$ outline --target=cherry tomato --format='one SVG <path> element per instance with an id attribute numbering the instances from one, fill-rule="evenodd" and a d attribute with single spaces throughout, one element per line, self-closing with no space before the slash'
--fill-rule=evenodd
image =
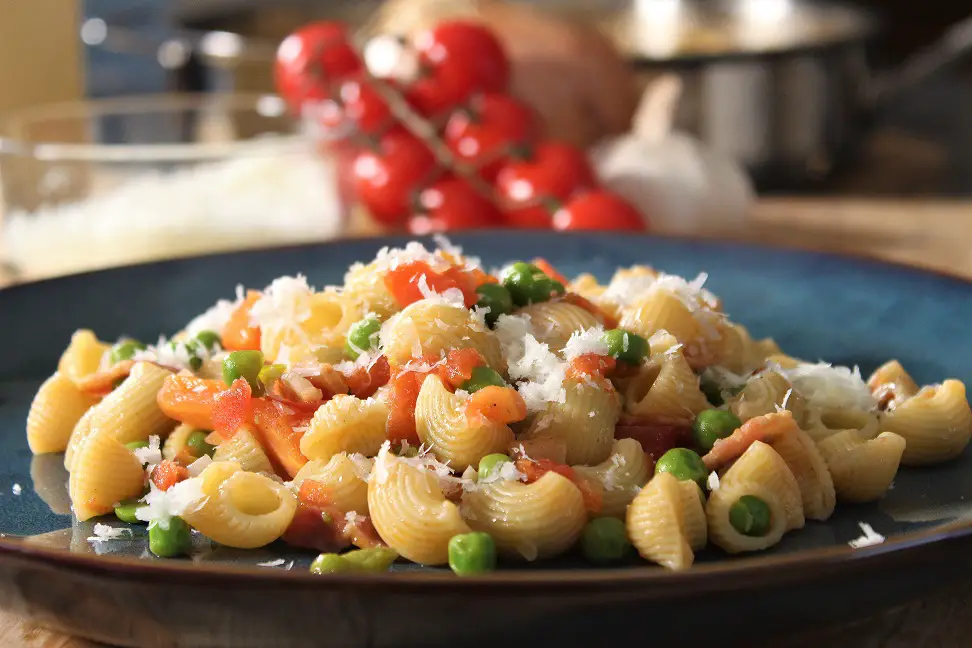
<path id="1" fill-rule="evenodd" d="M 550 228 L 552 223 L 551 215 L 556 209 L 550 203 L 561 204 L 578 191 L 595 185 L 594 175 L 583 152 L 572 146 L 555 142 L 543 142 L 518 154 L 513 154 L 497 173 L 496 190 L 506 204 L 505 218 L 509 225 L 531 228 Z"/>
<path id="2" fill-rule="evenodd" d="M 322 21 L 309 24 L 294 32 L 282 41 L 277 51 L 274 70 L 277 89 L 294 113 L 299 115 L 305 102 L 321 101 L 329 96 L 332 83 L 360 70 L 362 66 L 360 59 L 349 43 L 346 26 L 336 22 Z"/>
<path id="3" fill-rule="evenodd" d="M 417 199 L 416 212 L 408 223 L 409 232 L 416 235 L 423 235 L 459 229 L 482 228 L 493 226 L 501 221 L 500 211 L 487 199 L 479 194 L 465 181 L 455 178 L 448 178 L 439 181 L 420 192 Z"/>
<path id="4" fill-rule="evenodd" d="M 459 21 L 444 21 L 429 30 L 419 33 L 414 41 L 420 68 L 420 76 L 411 86 L 406 94 L 409 101 L 418 111 L 427 116 L 437 115 L 463 102 L 475 92 L 501 92 L 506 89 L 509 77 L 509 63 L 501 45 L 489 29 L 478 23 Z"/>
<path id="5" fill-rule="evenodd" d="M 451 115 L 444 131 L 445 142 L 456 156 L 479 167 L 481 176 L 492 182 L 502 166 L 502 160 L 512 147 L 529 143 L 534 137 L 534 120 L 531 111 L 524 105 L 508 96 L 494 93 L 474 96 L 467 108 L 458 110 Z"/>
<path id="6" fill-rule="evenodd" d="M 430 174 L 435 165 L 434 157 L 425 145 L 402 128 L 396 128 L 381 136 L 375 146 L 361 150 L 354 160 L 352 170 L 356 194 L 377 221 L 387 225 L 400 225 L 409 212 L 409 198 L 415 187 Z"/>
<path id="7" fill-rule="evenodd" d="M 594 190 L 572 198 L 553 214 L 553 227 L 558 230 L 619 230 L 642 231 L 646 230 L 646 225 L 640 213 L 626 201 L 611 193 L 600 190 Z"/>
<path id="8" fill-rule="evenodd" d="M 370 134 L 377 133 L 391 121 L 391 113 L 387 104 L 378 92 L 362 77 L 343 80 L 333 98 L 326 99 L 320 109 L 319 118 L 320 124 L 330 131 L 339 131 L 345 128 L 352 128 L 361 133 Z"/>

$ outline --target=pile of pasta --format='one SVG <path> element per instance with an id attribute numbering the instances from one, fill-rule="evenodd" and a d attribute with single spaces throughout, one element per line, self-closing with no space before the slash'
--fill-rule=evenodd
<path id="1" fill-rule="evenodd" d="M 579 550 L 595 561 L 622 560 L 632 545 L 643 558 L 671 569 L 685 569 L 708 543 L 730 553 L 764 550 L 810 520 L 826 520 L 838 502 L 871 502 L 885 495 L 900 466 L 944 462 L 961 454 L 972 434 L 972 418 L 963 383 L 953 379 L 920 388 L 899 363 L 891 360 L 864 380 L 856 369 L 807 362 L 785 355 L 771 339 L 756 340 L 723 312 L 721 301 L 704 288 L 705 275 L 689 280 L 642 266 L 620 269 L 606 285 L 587 274 L 568 281 L 541 258 L 489 272 L 446 241 L 433 250 L 415 242 L 350 267 L 342 285 L 313 290 L 302 276 L 279 278 L 263 290 L 238 291 L 237 299 L 221 301 L 171 338 L 150 346 L 127 338 L 111 345 L 80 329 L 34 400 L 26 426 L 33 453 L 64 452 L 73 511 L 79 521 L 111 513 L 164 530 L 178 523 L 230 547 L 254 548 L 279 540 L 325 553 L 318 568 L 352 569 L 354 550 L 373 550 L 427 565 L 451 564 L 458 573 L 482 573 L 500 558 L 533 561 Z M 160 537 L 158 555 L 179 555 Z"/>

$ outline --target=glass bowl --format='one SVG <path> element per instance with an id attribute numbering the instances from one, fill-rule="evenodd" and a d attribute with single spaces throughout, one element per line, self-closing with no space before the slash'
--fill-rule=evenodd
<path id="1" fill-rule="evenodd" d="M 82 101 L 34 108 L 6 119 L 0 131 L 0 279 L 23 281 L 122 264 L 241 248 L 324 240 L 343 233 L 347 201 L 340 190 L 335 160 L 319 151 L 287 114 L 282 101 L 276 96 L 231 94 L 191 95 L 170 94 Z"/>

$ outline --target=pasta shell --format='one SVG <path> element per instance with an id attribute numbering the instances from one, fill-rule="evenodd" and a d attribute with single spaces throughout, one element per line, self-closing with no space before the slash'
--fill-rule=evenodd
<path id="1" fill-rule="evenodd" d="M 81 393 L 69 378 L 58 372 L 46 380 L 40 387 L 31 404 L 27 419 L 26 429 L 28 445 L 34 454 L 60 452 L 66 449 L 72 432 L 84 414 L 97 402 L 97 398 Z"/>
<path id="2" fill-rule="evenodd" d="M 376 459 L 374 472 L 368 483 L 368 506 L 372 522 L 383 540 L 405 558 L 417 563 L 432 565 L 445 564 L 448 560 L 448 542 L 455 535 L 469 532 L 470 528 L 462 519 L 458 507 L 445 498 L 435 474 L 426 469 L 417 467 L 395 457 L 384 447 Z"/>
<path id="3" fill-rule="evenodd" d="M 709 407 L 709 403 L 699 387 L 699 380 L 679 349 L 655 357 L 642 367 L 637 375 L 628 385 L 625 392 L 625 408 L 628 413 L 641 418 L 662 420 L 691 422 L 699 412 Z"/>
<path id="4" fill-rule="evenodd" d="M 701 497 L 693 493 L 694 497 L 686 497 L 685 492 L 679 481 L 669 473 L 662 472 L 653 477 L 634 499 L 627 511 L 626 526 L 630 540 L 643 558 L 673 570 L 687 569 L 694 562 L 693 541 L 698 545 L 700 534 L 704 537 L 705 517 Z M 690 527 L 692 538 L 686 533 L 686 522 Z M 702 522 L 701 532 L 698 526 L 700 518 Z"/>
<path id="5" fill-rule="evenodd" d="M 329 498 L 336 507 L 345 512 L 354 511 L 364 515 L 368 515 L 368 487 L 365 477 L 370 473 L 372 461 L 358 454 L 354 460 L 345 453 L 338 453 L 326 461 L 318 460 L 310 461 L 301 468 L 295 476 L 293 481 L 294 487 L 298 489 L 305 479 L 310 479 L 319 483 L 327 489 Z"/>
<path id="6" fill-rule="evenodd" d="M 500 552 L 511 557 L 524 558 L 529 561 L 560 555 L 572 547 L 579 538 L 588 518 L 581 492 L 574 483 L 558 473 L 549 472 L 533 483 L 529 484 L 513 480 L 505 480 L 481 485 L 463 496 L 462 513 L 469 526 L 476 530 L 490 533 Z"/>
<path id="7" fill-rule="evenodd" d="M 270 474 L 274 473 L 272 465 L 266 453 L 248 426 L 244 425 L 237 430 L 233 437 L 218 445 L 212 457 L 213 461 L 220 462 L 230 461 L 239 464 L 242 470 L 248 472 L 260 472 Z"/>
<path id="8" fill-rule="evenodd" d="M 73 334 L 69 345 L 60 358 L 58 365 L 58 373 L 75 383 L 81 379 L 99 370 L 103 356 L 110 349 L 109 345 L 98 340 L 92 331 L 85 329 L 80 329 Z"/>
<path id="9" fill-rule="evenodd" d="M 800 487 L 794 475 L 782 457 L 771 446 L 756 440 L 743 454 L 720 478 L 720 490 L 733 491 L 737 490 L 744 491 L 752 485 L 757 484 L 775 493 L 785 512 L 785 530 L 802 528 L 805 524 L 805 518 Z"/>
<path id="10" fill-rule="evenodd" d="M 834 484 L 827 465 L 813 441 L 809 436 L 794 425 L 789 431 L 771 443 L 771 447 L 781 456 L 795 477 L 801 492 L 804 514 L 807 519 L 825 520 L 832 515 L 836 502 Z"/>
<path id="11" fill-rule="evenodd" d="M 386 425 L 388 417 L 388 408 L 382 401 L 375 399 L 362 400 L 349 395 L 339 394 L 322 405 L 316 412 L 310 423 L 309 429 L 300 440 L 300 448 L 303 455 L 310 459 L 328 460 L 336 454 L 343 452 L 373 455 L 377 453 L 386 438 Z"/>
<path id="12" fill-rule="evenodd" d="M 620 399 L 614 390 L 592 382 L 569 379 L 564 382 L 565 398 L 564 403 L 552 402 L 535 419 L 528 431 L 521 437 L 526 441 L 546 437 L 561 439 L 566 443 L 566 463 L 592 465 L 607 460 L 613 445 L 615 428 L 621 412 Z"/>
<path id="13" fill-rule="evenodd" d="M 423 300 L 411 304 L 384 324 L 380 336 L 385 355 L 393 365 L 405 365 L 408 361 L 426 356 L 441 357 L 450 350 L 469 348 L 478 350 L 489 366 L 501 373 L 505 373 L 506 367 L 498 340 L 494 334 L 466 308 L 427 300 Z"/>
<path id="14" fill-rule="evenodd" d="M 475 466 L 487 454 L 504 452 L 513 438 L 513 433 L 508 426 L 494 423 L 482 418 L 470 421 L 464 413 L 468 400 L 448 391 L 440 378 L 434 375 L 428 375 L 422 384 L 415 406 L 416 429 L 421 442 L 430 448 L 438 459 L 448 462 L 454 470 L 461 471 L 470 465 Z"/>
<path id="15" fill-rule="evenodd" d="M 107 431 L 97 430 L 77 449 L 69 482 L 69 490 L 75 515 L 81 521 L 111 512 L 116 504 L 124 500 L 140 496 L 143 490 L 145 476 L 140 459 Z"/>
<path id="16" fill-rule="evenodd" d="M 863 436 L 856 430 L 846 430 L 832 435 L 819 444 L 819 449 L 831 472 L 838 499 L 845 502 L 862 503 L 875 501 L 883 497 L 893 482 L 906 447 L 905 438 L 890 432 L 883 432 L 873 439 Z"/>
<path id="17" fill-rule="evenodd" d="M 573 466 L 574 470 L 581 475 L 601 484 L 603 490 L 600 516 L 624 518 L 627 507 L 650 477 L 650 468 L 640 443 L 634 439 L 626 438 L 614 442 L 611 456 L 602 463 L 592 466 Z"/>
<path id="18" fill-rule="evenodd" d="M 881 424 L 884 429 L 898 434 L 907 441 L 901 462 L 905 465 L 926 465 L 946 461 L 959 455 L 968 444 L 972 433 L 972 412 L 968 403 L 964 384 L 956 380 L 946 380 L 940 385 L 924 387 L 914 396 L 906 400 L 882 417 Z"/>
<path id="19" fill-rule="evenodd" d="M 525 307 L 517 311 L 517 315 L 530 315 L 530 326 L 534 336 L 539 342 L 547 344 L 551 351 L 558 352 L 562 351 L 573 332 L 580 331 L 597 326 L 602 323 L 592 313 L 576 305 L 563 301 L 552 300 L 533 304 Z"/>

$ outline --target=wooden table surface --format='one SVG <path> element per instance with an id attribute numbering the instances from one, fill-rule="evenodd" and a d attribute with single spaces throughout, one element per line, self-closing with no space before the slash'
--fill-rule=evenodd
<path id="1" fill-rule="evenodd" d="M 731 237 L 768 243 L 865 254 L 928 267 L 972 277 L 972 202 L 900 201 L 845 199 L 774 198 L 763 200 L 756 209 L 747 227 L 732 233 Z M 942 648 L 966 648 L 972 644 L 972 584 L 951 587 L 932 596 L 853 623 L 822 629 L 811 634 L 774 640 L 772 648 L 809 648 L 824 645 L 840 648 L 900 648 L 922 646 Z M 0 648 L 100 648 L 89 642 L 48 631 L 0 610 Z"/>

